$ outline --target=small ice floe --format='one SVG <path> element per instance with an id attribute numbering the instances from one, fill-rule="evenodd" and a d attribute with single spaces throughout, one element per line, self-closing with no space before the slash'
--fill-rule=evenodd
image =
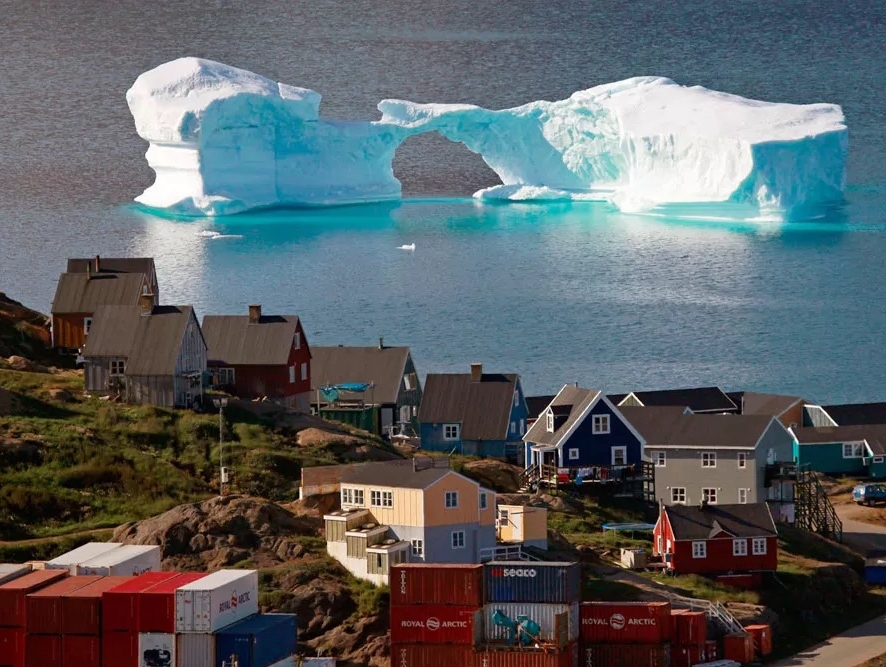
<path id="1" fill-rule="evenodd" d="M 209 230 L 203 230 L 194 234 L 198 237 L 204 238 L 212 240 L 227 239 L 242 239 L 244 235 L 234 234 L 222 234 L 218 232 Z"/>
<path id="2" fill-rule="evenodd" d="M 398 246 L 398 249 L 408 251 L 415 251 L 416 246 L 414 242 L 410 244 L 405 244 Z"/>

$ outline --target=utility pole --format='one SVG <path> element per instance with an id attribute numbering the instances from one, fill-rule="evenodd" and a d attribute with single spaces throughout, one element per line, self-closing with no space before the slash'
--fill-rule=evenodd
<path id="1" fill-rule="evenodd" d="M 225 487 L 228 481 L 228 470 L 224 467 L 223 446 L 223 410 L 227 405 L 228 401 L 227 397 L 213 398 L 213 405 L 219 409 L 219 457 L 220 467 L 219 496 L 225 496 Z"/>

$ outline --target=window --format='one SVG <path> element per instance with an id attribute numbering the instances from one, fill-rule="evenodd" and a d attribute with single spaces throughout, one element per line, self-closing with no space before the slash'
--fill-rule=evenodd
<path id="1" fill-rule="evenodd" d="M 592 430 L 593 434 L 606 434 L 610 433 L 610 428 L 609 415 L 593 415 Z"/>
<path id="2" fill-rule="evenodd" d="M 579 449 L 577 448 L 570 448 L 568 451 L 568 456 L 569 460 L 575 460 L 579 459 Z"/>
<path id="3" fill-rule="evenodd" d="M 465 531 L 455 531 L 451 533 L 452 543 L 452 549 L 461 549 L 465 548 Z"/>
<path id="4" fill-rule="evenodd" d="M 484 491 L 479 494 L 479 508 L 481 511 L 488 509 L 488 500 L 487 495 Z"/>
<path id="5" fill-rule="evenodd" d="M 747 452 L 739 452 L 737 455 L 737 464 L 739 469 L 745 469 L 747 462 Z"/>
<path id="6" fill-rule="evenodd" d="M 300 349 L 301 345 L 300 346 L 301 340 L 301 333 L 297 331 L 296 331 L 294 335 L 294 349 Z"/>
<path id="7" fill-rule="evenodd" d="M 515 390 L 513 400 L 513 406 L 518 408 L 519 404 L 519 392 Z"/>
<path id="8" fill-rule="evenodd" d="M 525 419 L 520 419 L 519 426 L 519 434 L 524 436 L 525 432 Z"/>
<path id="9" fill-rule="evenodd" d="M 747 539 L 734 539 L 732 543 L 733 556 L 746 556 L 748 552 L 747 549 Z"/>
<path id="10" fill-rule="evenodd" d="M 412 555 L 416 557 L 423 558 L 424 556 L 423 540 L 419 539 L 412 539 L 411 542 L 411 549 Z"/>
<path id="11" fill-rule="evenodd" d="M 516 432 L 516 422 L 512 421 L 510 424 L 510 432 L 511 434 L 515 434 Z"/>
<path id="12" fill-rule="evenodd" d="M 296 375 L 295 372 L 295 367 L 294 365 L 289 367 L 289 382 L 294 384 Z"/>
<path id="13" fill-rule="evenodd" d="M 498 520 L 499 526 L 503 526 L 509 524 L 509 511 L 506 509 L 499 509 L 498 514 Z"/>
<path id="14" fill-rule="evenodd" d="M 414 390 L 417 386 L 417 378 L 415 373 L 408 373 L 403 376 L 405 390 Z"/>
<path id="15" fill-rule="evenodd" d="M 302 363 L 301 366 L 301 380 L 305 382 L 308 378 L 308 364 L 306 363 Z"/>
<path id="16" fill-rule="evenodd" d="M 656 467 L 666 467 L 666 452 L 660 451 L 655 453 L 654 458 Z"/>
<path id="17" fill-rule="evenodd" d="M 860 442 L 848 442 L 843 444 L 843 458 L 862 458 L 864 454 L 864 443 Z"/>
<path id="18" fill-rule="evenodd" d="M 675 504 L 684 504 L 687 502 L 686 487 L 671 487 L 671 502 Z"/>
<path id="19" fill-rule="evenodd" d="M 401 406 L 399 411 L 400 421 L 402 423 L 408 423 L 411 418 L 411 410 L 410 406 Z"/>
<path id="20" fill-rule="evenodd" d="M 702 488 L 702 498 L 704 502 L 711 504 L 717 504 L 717 488 Z"/>
<path id="21" fill-rule="evenodd" d="M 235 385 L 235 369 L 231 368 L 219 368 L 218 371 L 218 381 L 219 385 L 226 386 Z"/>
<path id="22" fill-rule="evenodd" d="M 657 552 L 660 554 L 664 553 L 663 548 L 663 538 L 660 534 L 657 539 Z"/>
<path id="23" fill-rule="evenodd" d="M 348 488 L 342 488 L 341 495 L 342 505 L 357 505 L 362 506 L 364 503 L 364 491 L 361 489 Z"/>
<path id="24" fill-rule="evenodd" d="M 93 321 L 93 317 L 85 317 L 83 321 L 84 323 L 84 334 L 87 335 L 89 334 Z"/>
<path id="25" fill-rule="evenodd" d="M 370 493 L 372 507 L 378 507 L 389 508 L 393 506 L 393 498 L 392 491 L 387 491 L 371 490 Z"/>
<path id="26" fill-rule="evenodd" d="M 445 508 L 449 509 L 458 507 L 458 491 L 447 491 L 445 494 Z"/>
<path id="27" fill-rule="evenodd" d="M 884 462 L 884 457 L 882 456 L 878 456 L 880 457 L 873 457 L 872 462 L 875 464 L 880 464 Z"/>
<path id="28" fill-rule="evenodd" d="M 738 488 L 738 504 L 747 504 L 748 500 L 748 495 L 749 489 L 745 488 Z"/>
<path id="29" fill-rule="evenodd" d="M 765 538 L 754 538 L 752 541 L 752 555 L 766 555 L 767 551 L 767 543 Z"/>
<path id="30" fill-rule="evenodd" d="M 702 468 L 716 468 L 717 456 L 715 452 L 702 452 Z"/>
<path id="31" fill-rule="evenodd" d="M 692 544 L 692 554 L 694 559 L 706 559 L 706 542 L 702 541 L 693 541 Z"/>
<path id="32" fill-rule="evenodd" d="M 626 459 L 626 452 L 627 448 L 623 446 L 619 446 L 617 447 L 612 447 L 611 454 L 611 462 L 613 466 L 624 466 L 627 464 Z"/>
<path id="33" fill-rule="evenodd" d="M 546 414 L 546 427 L 548 432 L 554 432 L 554 419 L 553 412 L 549 410 Z"/>
<path id="34" fill-rule="evenodd" d="M 444 434 L 444 440 L 459 440 L 460 430 L 459 424 L 446 424 L 443 426 Z"/>
<path id="35" fill-rule="evenodd" d="M 125 374 L 125 360 L 112 360 L 110 363 L 110 376 L 120 376 Z"/>

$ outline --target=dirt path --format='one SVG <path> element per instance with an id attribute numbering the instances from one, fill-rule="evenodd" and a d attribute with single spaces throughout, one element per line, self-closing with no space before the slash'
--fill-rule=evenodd
<path id="1" fill-rule="evenodd" d="M 843 536 L 845 542 L 863 554 L 870 549 L 886 549 L 886 510 L 881 507 L 870 507 L 860 506 L 853 502 L 849 496 L 840 495 L 831 498 L 837 513 L 843 524 Z"/>
<path id="2" fill-rule="evenodd" d="M 22 540 L 6 541 L 0 541 L 0 547 L 21 546 L 26 546 L 37 545 L 69 538 L 94 535 L 113 531 L 113 528 L 99 528 L 69 533 L 62 535 L 37 538 L 30 538 Z"/>

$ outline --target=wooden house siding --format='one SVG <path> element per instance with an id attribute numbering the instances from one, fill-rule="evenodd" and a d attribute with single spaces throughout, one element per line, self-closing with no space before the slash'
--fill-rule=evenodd
<path id="1" fill-rule="evenodd" d="M 406 488 L 367 485 L 361 484 L 342 483 L 342 487 L 363 490 L 364 502 L 361 507 L 369 510 L 380 525 L 396 526 L 400 525 L 420 527 L 424 525 L 424 499 L 422 490 Z M 371 493 L 373 491 L 391 491 L 394 505 L 390 508 L 372 506 L 371 501 Z M 353 508 L 359 506 L 347 504 L 346 508 Z"/>
<path id="2" fill-rule="evenodd" d="M 639 407 L 643 407 L 643 404 L 632 394 L 630 394 L 624 398 L 619 405 L 624 406 Z"/>
<path id="3" fill-rule="evenodd" d="M 613 465 L 613 447 L 626 447 L 626 465 L 641 463 L 643 454 L 640 441 L 623 420 L 621 416 L 614 412 L 601 398 L 591 409 L 582 422 L 561 446 L 559 453 L 561 467 L 609 466 Z M 593 415 L 609 415 L 610 430 L 608 434 L 593 434 Z M 570 458 L 570 450 L 578 450 L 578 458 Z"/>
<path id="4" fill-rule="evenodd" d="M 496 493 L 490 490 L 481 488 L 478 493 L 485 493 L 487 501 L 486 509 L 479 509 L 479 521 L 482 526 L 494 526 L 496 515 Z M 478 508 L 479 506 L 479 494 L 478 496 Z"/>
<path id="5" fill-rule="evenodd" d="M 779 421 L 787 428 L 803 425 L 804 405 L 802 401 L 801 401 L 789 409 L 779 417 Z"/>
<path id="6" fill-rule="evenodd" d="M 445 526 L 452 524 L 478 523 L 479 519 L 479 487 L 475 482 L 455 473 L 451 473 L 436 482 L 424 491 L 424 519 L 426 527 Z M 458 491 L 458 507 L 447 509 L 445 505 L 445 494 L 450 491 Z"/>
<path id="7" fill-rule="evenodd" d="M 127 375 L 125 379 L 125 393 L 126 401 L 131 403 L 155 405 L 161 407 L 175 407 L 175 388 L 172 376 L 133 376 Z"/>
<path id="8" fill-rule="evenodd" d="M 72 314 L 54 314 L 51 316 L 52 326 L 52 335 L 53 347 L 59 348 L 78 349 L 84 345 L 86 340 L 85 323 L 85 319 L 92 317 L 92 313 L 76 313 Z"/>
<path id="9" fill-rule="evenodd" d="M 702 449 L 657 449 L 653 447 L 647 449 L 647 455 L 655 462 L 659 452 L 665 452 L 665 466 L 655 466 L 655 485 L 657 499 L 666 505 L 672 504 L 674 488 L 685 489 L 685 504 L 696 505 L 701 502 L 704 488 L 717 488 L 717 504 L 730 504 L 739 503 L 739 488 L 749 489 L 746 504 L 766 500 L 763 488 L 763 467 L 765 460 L 761 463 L 755 460 L 755 451 L 750 448 L 744 450 Z M 702 452 L 716 452 L 716 468 L 702 467 Z M 746 454 L 745 468 L 739 468 L 738 453 Z"/>
<path id="10" fill-rule="evenodd" d="M 839 474 L 862 475 L 866 474 L 865 458 L 843 458 L 843 442 L 836 443 L 806 444 L 798 444 L 798 465 L 809 465 L 812 470 L 828 474 Z"/>

